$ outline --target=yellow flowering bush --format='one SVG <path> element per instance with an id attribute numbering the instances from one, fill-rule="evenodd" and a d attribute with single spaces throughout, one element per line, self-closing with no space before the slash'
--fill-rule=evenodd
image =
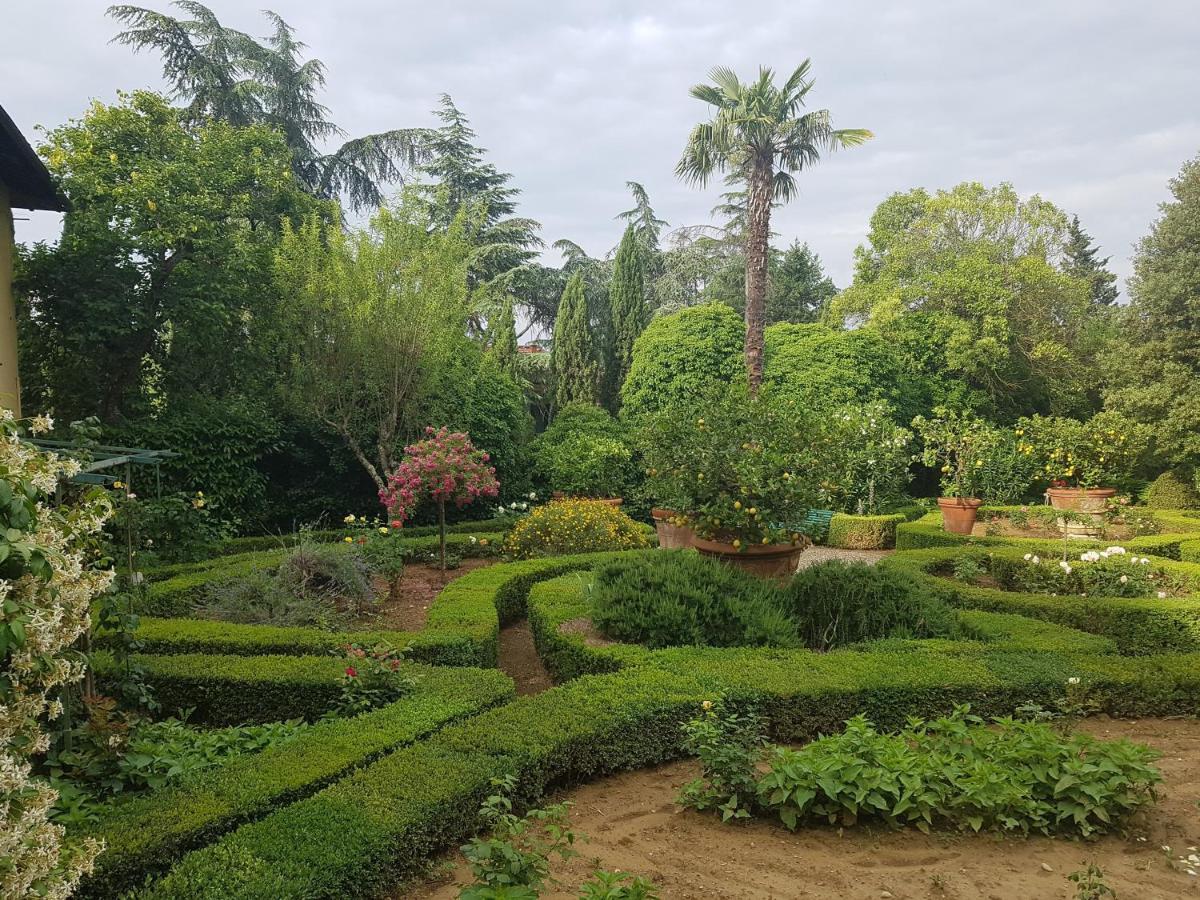
<path id="1" fill-rule="evenodd" d="M 537 508 L 517 522 L 507 535 L 504 546 L 505 552 L 519 559 L 575 553 L 639 549 L 650 546 L 647 532 L 618 508 L 601 501 L 569 499 L 552 502 Z"/>

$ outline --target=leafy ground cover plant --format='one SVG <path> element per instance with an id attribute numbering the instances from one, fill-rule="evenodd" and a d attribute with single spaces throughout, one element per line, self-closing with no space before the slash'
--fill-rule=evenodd
<path id="1" fill-rule="evenodd" d="M 754 712 L 741 714 L 728 710 L 723 700 L 703 701 L 700 714 L 683 725 L 685 750 L 697 757 L 701 765 L 701 776 L 684 786 L 679 796 L 679 803 L 700 810 L 714 809 L 720 813 L 723 821 L 750 817 L 757 805 L 757 768 L 766 750 L 763 723 Z"/>
<path id="2" fill-rule="evenodd" d="M 1130 553 L 1120 546 L 1111 546 L 1103 550 L 1089 550 L 1072 557 L 1054 560 L 1029 552 L 1020 560 L 995 556 L 990 563 L 991 573 L 998 583 L 1007 590 L 1058 595 L 1081 595 L 1093 597 L 1154 597 L 1165 599 L 1185 593 L 1189 586 L 1171 578 L 1149 558 Z"/>
<path id="3" fill-rule="evenodd" d="M 1083 734 L 1064 736 L 1043 722 L 1000 718 L 987 722 L 961 705 L 949 716 L 929 721 L 913 718 L 899 733 L 881 733 L 862 715 L 849 720 L 843 733 L 822 737 L 798 750 L 777 746 L 766 752 L 766 771 L 755 775 L 754 810 L 776 816 L 791 830 L 808 823 L 850 825 L 877 820 L 893 827 L 913 826 L 925 832 L 935 827 L 1027 833 L 1092 835 L 1110 830 L 1136 810 L 1156 799 L 1155 786 L 1163 779 L 1154 764 L 1157 751 L 1125 741 L 1101 741 Z M 707 782 L 704 775 L 694 793 L 702 798 L 730 793 L 719 781 Z M 704 728 L 712 710 L 704 710 L 688 727 Z M 733 745 L 726 758 L 737 758 L 737 734 L 727 739 Z"/>
<path id="4" fill-rule="evenodd" d="M 645 531 L 621 510 L 606 503 L 587 500 L 559 500 L 536 508 L 528 515 L 520 519 L 507 534 L 504 544 L 505 552 L 519 559 L 577 553 L 639 549 L 649 546 L 649 539 Z"/>

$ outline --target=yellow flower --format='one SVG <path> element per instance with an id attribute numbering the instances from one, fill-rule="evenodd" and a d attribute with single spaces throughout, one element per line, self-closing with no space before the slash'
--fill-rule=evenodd
<path id="1" fill-rule="evenodd" d="M 352 543 L 353 541 L 352 537 L 348 536 L 347 536 L 342 539 L 346 543 Z"/>

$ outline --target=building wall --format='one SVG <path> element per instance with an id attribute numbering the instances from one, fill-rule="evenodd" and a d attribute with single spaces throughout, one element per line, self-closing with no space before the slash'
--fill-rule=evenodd
<path id="1" fill-rule="evenodd" d="M 12 408 L 17 416 L 21 416 L 17 351 L 17 336 L 15 310 L 12 288 L 14 241 L 13 217 L 7 188 L 0 183 L 0 406 Z"/>

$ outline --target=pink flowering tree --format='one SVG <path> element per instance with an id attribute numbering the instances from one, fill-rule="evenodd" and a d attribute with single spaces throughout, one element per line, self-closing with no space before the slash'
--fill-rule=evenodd
<path id="1" fill-rule="evenodd" d="M 445 571 L 445 507 L 447 502 L 454 502 L 460 508 L 482 497 L 495 497 L 500 489 L 493 466 L 489 465 L 490 455 L 475 448 L 466 433 L 426 427 L 426 439 L 405 448 L 405 455 L 396 471 L 388 477 L 386 488 L 380 492 L 380 499 L 388 509 L 393 527 L 400 528 L 424 500 L 432 500 L 438 507 L 441 568 Z"/>

